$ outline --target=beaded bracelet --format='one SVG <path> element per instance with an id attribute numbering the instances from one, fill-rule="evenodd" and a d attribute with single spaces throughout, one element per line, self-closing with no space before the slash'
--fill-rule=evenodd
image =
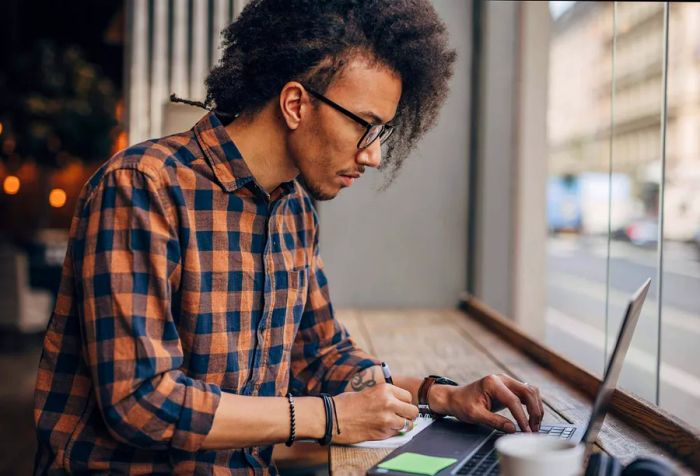
<path id="1" fill-rule="evenodd" d="M 296 437 L 295 424 L 295 410 L 294 401 L 292 393 L 288 393 L 287 398 L 289 402 L 290 410 L 290 435 L 288 439 L 285 443 L 286 446 L 289 447 L 294 443 Z"/>

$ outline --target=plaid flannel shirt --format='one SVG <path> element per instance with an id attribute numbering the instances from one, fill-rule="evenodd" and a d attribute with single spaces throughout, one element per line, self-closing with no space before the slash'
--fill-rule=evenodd
<path id="1" fill-rule="evenodd" d="M 109 160 L 84 186 L 73 219 L 59 294 L 47 330 L 36 382 L 34 414 L 38 440 L 35 473 L 93 472 L 141 474 L 275 473 L 270 446 L 226 451 L 202 450 L 201 445 L 210 430 L 222 391 L 251 396 L 283 396 L 290 388 L 295 394 L 340 393 L 355 372 L 379 363 L 356 346 L 342 325 L 335 320 L 318 247 L 318 221 L 310 198 L 296 181 L 284 183 L 269 195 L 258 185 L 218 118 L 209 112 L 192 130 L 130 147 Z"/>

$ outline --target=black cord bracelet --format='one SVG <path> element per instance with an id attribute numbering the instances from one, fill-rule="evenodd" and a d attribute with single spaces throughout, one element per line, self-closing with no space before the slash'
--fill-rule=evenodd
<path id="1" fill-rule="evenodd" d="M 336 430 L 338 435 L 342 434 L 341 433 L 341 430 L 339 424 L 339 423 L 336 406 L 333 396 L 331 396 L 331 400 L 333 408 L 334 417 L 335 417 Z"/>
<path id="2" fill-rule="evenodd" d="M 321 397 L 323 400 L 326 419 L 326 424 L 324 437 L 318 440 L 319 444 L 325 446 L 330 444 L 332 437 L 333 424 L 332 405 L 331 396 L 322 392 Z"/>
<path id="3" fill-rule="evenodd" d="M 289 402 L 290 410 L 290 435 L 288 439 L 285 443 L 286 447 L 291 447 L 294 442 L 296 437 L 295 424 L 295 411 L 294 400 L 292 394 L 288 392 L 287 397 Z"/>

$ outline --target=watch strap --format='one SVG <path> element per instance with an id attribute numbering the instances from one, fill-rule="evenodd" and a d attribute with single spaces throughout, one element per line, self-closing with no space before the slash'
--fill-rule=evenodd
<path id="1" fill-rule="evenodd" d="M 452 380 L 445 377 L 434 375 L 430 375 L 424 379 L 419 388 L 418 393 L 418 401 L 419 411 L 424 414 L 428 414 L 435 418 L 443 417 L 444 415 L 435 412 L 430 409 L 428 398 L 429 391 L 433 384 L 444 385 L 451 385 L 456 386 L 458 384 Z"/>
<path id="2" fill-rule="evenodd" d="M 419 388 L 418 395 L 418 401 L 419 405 L 424 405 L 422 406 L 428 405 L 427 395 L 430 388 L 434 383 L 435 379 L 431 376 L 427 376 L 429 377 L 424 378 Z"/>

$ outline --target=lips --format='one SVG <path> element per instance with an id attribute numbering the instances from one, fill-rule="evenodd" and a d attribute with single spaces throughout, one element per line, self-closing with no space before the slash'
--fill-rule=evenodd
<path id="1" fill-rule="evenodd" d="M 340 176 L 342 184 L 347 187 L 351 186 L 354 181 L 355 180 L 361 176 L 361 174 L 359 173 L 352 173 L 348 174 L 341 174 Z"/>
<path id="2" fill-rule="evenodd" d="M 341 174 L 340 179 L 342 183 L 345 187 L 350 187 L 353 183 L 355 179 L 355 177 L 347 175 L 342 175 Z"/>

